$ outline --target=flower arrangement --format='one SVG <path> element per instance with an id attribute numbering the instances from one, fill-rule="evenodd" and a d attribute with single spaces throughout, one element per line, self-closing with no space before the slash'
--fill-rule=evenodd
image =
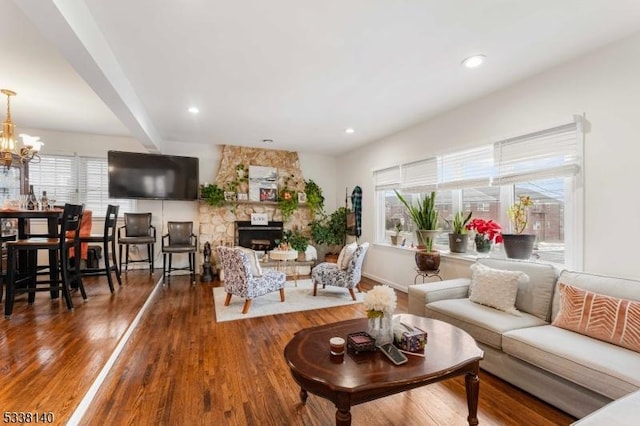
<path id="1" fill-rule="evenodd" d="M 482 240 L 483 239 L 497 243 L 501 243 L 503 240 L 502 233 L 502 229 L 500 225 L 492 220 L 487 220 L 476 218 L 466 225 L 466 230 L 472 230 L 476 232 L 476 239 L 478 239 L 478 236 L 482 236 Z"/>
<path id="2" fill-rule="evenodd" d="M 397 298 L 393 289 L 386 285 L 377 285 L 367 292 L 365 294 L 363 301 L 365 307 L 367 311 L 367 318 L 377 318 L 392 314 L 396 308 Z"/>
<path id="3" fill-rule="evenodd" d="M 529 195 L 521 195 L 518 202 L 514 203 L 507 211 L 510 219 L 514 227 L 514 231 L 516 234 L 520 234 L 526 229 L 528 222 L 528 208 L 534 205 L 533 201 Z"/>

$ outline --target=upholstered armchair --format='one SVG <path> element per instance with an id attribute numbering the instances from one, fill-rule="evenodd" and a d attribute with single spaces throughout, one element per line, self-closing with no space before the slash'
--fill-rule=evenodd
<path id="1" fill-rule="evenodd" d="M 358 246 L 350 260 L 348 261 L 346 269 L 343 270 L 338 264 L 334 263 L 324 262 L 319 264 L 312 269 L 312 281 L 314 285 L 314 290 L 313 295 L 317 296 L 317 286 L 322 285 L 324 289 L 326 285 L 342 287 L 347 289 L 355 302 L 356 298 L 353 288 L 357 288 L 361 292 L 359 285 L 361 279 L 362 265 L 367 251 L 370 244 L 366 242 Z"/>
<path id="2" fill-rule="evenodd" d="M 282 272 L 271 270 L 262 271 L 253 251 L 249 249 L 224 247 L 220 245 L 217 250 L 220 257 L 224 278 L 224 287 L 227 294 L 225 301 L 224 306 L 229 306 L 232 295 L 238 296 L 245 299 L 242 313 L 246 314 L 249 310 L 252 300 L 257 297 L 276 291 L 280 292 L 281 303 L 285 301 L 285 296 L 284 289 L 286 281 L 286 275 Z"/>

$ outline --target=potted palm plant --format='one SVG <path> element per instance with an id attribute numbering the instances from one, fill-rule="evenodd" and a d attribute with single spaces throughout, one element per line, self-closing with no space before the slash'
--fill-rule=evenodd
<path id="1" fill-rule="evenodd" d="M 507 257 L 515 259 L 529 259 L 532 253 L 535 240 L 535 234 L 524 234 L 528 224 L 528 209 L 535 204 L 529 195 L 521 195 L 518 202 L 514 203 L 507 211 L 513 227 L 514 234 L 502 234 L 504 247 Z"/>
<path id="2" fill-rule="evenodd" d="M 462 211 L 459 211 L 454 214 L 453 220 L 446 220 L 451 227 L 451 231 L 449 234 L 449 247 L 451 252 L 456 253 L 464 253 L 467 251 L 468 241 L 468 231 L 466 227 L 472 216 L 472 212 L 465 216 Z"/>
<path id="3" fill-rule="evenodd" d="M 416 232 L 419 245 L 415 258 L 418 269 L 422 271 L 434 271 L 439 269 L 440 261 L 440 253 L 432 248 L 434 239 L 439 233 L 438 227 L 438 212 L 435 206 L 435 192 L 432 192 L 423 198 L 418 200 L 417 206 L 408 203 L 402 195 L 396 190 L 395 193 L 398 198 L 407 209 L 417 229 Z"/>

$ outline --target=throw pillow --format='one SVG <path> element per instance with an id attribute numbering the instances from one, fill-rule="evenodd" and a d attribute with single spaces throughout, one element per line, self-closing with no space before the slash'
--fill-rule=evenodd
<path id="1" fill-rule="evenodd" d="M 515 307 L 515 303 L 519 284 L 528 282 L 529 278 L 525 273 L 518 271 L 510 271 L 491 268 L 481 264 L 476 263 L 471 266 L 472 274 L 469 299 L 473 302 L 485 305 L 515 315 L 521 315 Z"/>
<path id="2" fill-rule="evenodd" d="M 345 245 L 341 251 L 337 263 L 339 267 L 343 270 L 347 269 L 348 265 L 352 258 L 358 246 L 356 241 L 352 243 Z"/>
<path id="3" fill-rule="evenodd" d="M 620 346 L 640 353 L 640 302 L 622 299 L 589 291 L 559 282 L 558 289 L 560 296 L 560 306 L 558 314 L 554 320 L 552 325 L 582 334 Z"/>
<path id="4" fill-rule="evenodd" d="M 254 277 L 259 277 L 263 275 L 263 272 L 261 268 L 257 254 L 254 250 L 240 246 L 236 246 L 235 248 L 239 249 L 245 253 L 249 259 L 251 266 L 251 272 Z"/>

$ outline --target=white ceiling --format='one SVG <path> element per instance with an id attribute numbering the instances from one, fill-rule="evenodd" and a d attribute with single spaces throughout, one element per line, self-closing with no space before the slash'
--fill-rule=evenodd
<path id="1" fill-rule="evenodd" d="M 1 88 L 14 89 L 19 94 L 12 102 L 12 117 L 16 126 L 137 137 L 151 150 L 161 151 L 165 141 L 254 146 L 336 155 L 395 132 L 597 48 L 640 31 L 640 0 L 233 0 L 166 0 L 0 0 L 0 50 L 2 54 Z M 460 66 L 462 59 L 477 52 L 487 55 L 486 65 L 471 71 Z M 185 110 L 191 105 L 199 106 L 201 113 L 194 117 Z M 344 132 L 349 126 L 357 131 L 350 136 Z M 273 139 L 275 143 L 265 146 L 260 140 Z"/>

